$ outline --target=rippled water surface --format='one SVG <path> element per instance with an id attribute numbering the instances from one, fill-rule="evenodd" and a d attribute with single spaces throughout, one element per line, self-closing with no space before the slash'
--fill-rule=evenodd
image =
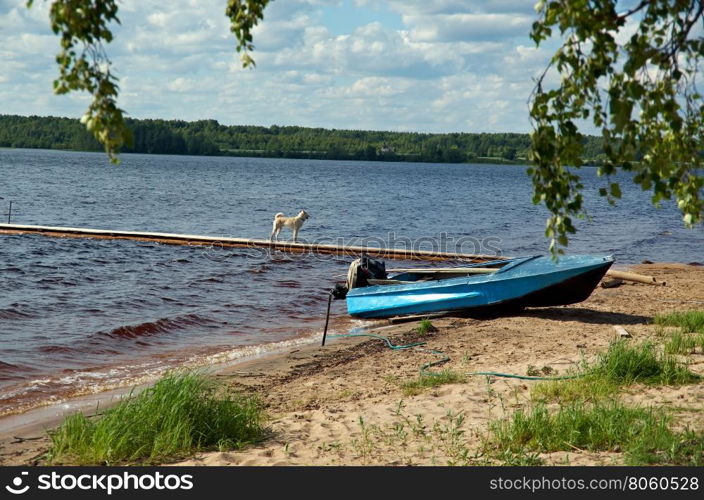
<path id="1" fill-rule="evenodd" d="M 321 256 L 300 256 L 247 250 L 163 245 L 138 242 L 0 235 L 0 413 L 79 392 L 129 383 L 184 363 L 201 364 L 266 350 L 272 346 L 306 341 L 320 332 L 327 291 L 346 271 L 350 259 Z M 531 186 L 523 166 L 461 165 L 124 155 L 120 167 L 108 165 L 102 154 L 0 149 L 0 213 L 13 201 L 13 223 L 262 238 L 268 237 L 275 212 L 293 215 L 304 207 L 311 215 L 300 234 L 307 241 L 406 245 L 453 250 L 458 242 L 462 251 L 509 255 L 544 253 L 547 245 L 543 235 L 546 212 L 530 203 Z M 685 230 L 672 202 L 658 210 L 650 206 L 648 196 L 621 178 L 624 197 L 614 208 L 594 194 L 606 182 L 591 169 L 583 169 L 591 219 L 580 223 L 569 252 L 614 254 L 620 264 L 650 260 L 687 262 L 702 259 L 703 229 Z M 356 325 L 344 316 L 344 304 L 336 304 L 335 330 L 344 330 Z"/>

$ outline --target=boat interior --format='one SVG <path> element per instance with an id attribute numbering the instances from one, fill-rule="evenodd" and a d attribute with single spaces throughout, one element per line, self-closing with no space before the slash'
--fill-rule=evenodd
<path id="1" fill-rule="evenodd" d="M 502 259 L 493 261 L 471 264 L 460 267 L 410 268 L 388 269 L 388 278 L 367 278 L 367 284 L 371 286 L 380 285 L 389 285 L 410 284 L 425 281 L 431 281 L 484 274 L 490 274 L 498 272 L 517 260 L 518 259 Z"/>

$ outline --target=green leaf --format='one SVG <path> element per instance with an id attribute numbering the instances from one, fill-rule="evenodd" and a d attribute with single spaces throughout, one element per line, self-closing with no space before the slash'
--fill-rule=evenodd
<path id="1" fill-rule="evenodd" d="M 529 108 L 534 130 L 531 139 L 533 200 L 544 204 L 549 213 L 547 237 L 551 239 L 550 253 L 558 254 L 558 245 L 566 246 L 573 229 L 569 218 L 585 216 L 581 198 L 582 186 L 578 174 L 567 174 L 564 165 L 579 166 L 583 163 L 583 149 L 577 125 L 589 127 L 588 118 L 602 133 L 604 158 L 598 175 L 615 175 L 620 170 L 633 172 L 633 181 L 653 193 L 652 200 L 655 204 L 676 194 L 685 224 L 689 226 L 700 221 L 703 211 L 704 107 L 692 72 L 700 67 L 704 49 L 704 40 L 694 34 L 702 23 L 704 11 L 696 0 L 639 2 L 625 7 L 615 0 L 589 2 L 569 0 L 553 0 L 539 11 L 539 17 L 533 26 L 532 35 L 538 45 L 544 40 L 541 35 L 553 27 L 559 27 L 563 42 L 554 54 L 549 65 L 560 72 L 559 86 L 543 84 L 548 71 L 537 81 Z M 620 186 L 614 182 L 598 191 L 612 203 L 622 195 Z"/>

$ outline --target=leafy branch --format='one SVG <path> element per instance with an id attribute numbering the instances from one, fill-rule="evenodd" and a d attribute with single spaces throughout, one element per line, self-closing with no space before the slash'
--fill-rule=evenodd
<path id="1" fill-rule="evenodd" d="M 675 198 L 686 226 L 700 222 L 704 208 L 702 189 L 704 181 L 700 173 L 704 111 L 696 84 L 700 59 L 704 53 L 704 40 L 691 36 L 693 27 L 702 20 L 704 6 L 701 0 L 660 0 L 642 1 L 625 13 L 617 13 L 617 0 L 542 0 L 536 5 L 540 18 L 533 25 L 531 35 L 537 46 L 551 37 L 555 27 L 565 41 L 552 58 L 548 67 L 538 80 L 531 98 L 532 148 L 530 174 L 534 187 L 533 203 L 544 203 L 551 214 L 547 222 L 546 234 L 551 240 L 551 251 L 557 255 L 568 242 L 568 235 L 575 232 L 571 219 L 585 216 L 580 178 L 576 171 L 581 165 L 582 139 L 576 124 L 589 120 L 600 130 L 606 161 L 598 170 L 598 175 L 607 177 L 621 170 L 633 172 L 633 181 L 643 189 L 652 191 L 652 201 L 656 206 L 663 200 Z M 612 203 L 622 195 L 618 183 L 613 182 L 599 192 Z M 550 69 L 559 73 L 559 84 L 550 86 L 547 82 Z"/>
<path id="2" fill-rule="evenodd" d="M 60 36 L 60 51 L 56 58 L 59 68 L 59 76 L 54 82 L 54 92 L 59 95 L 77 91 L 84 91 L 92 94 L 93 100 L 80 120 L 103 146 L 111 162 L 115 164 L 119 163 L 117 156 L 123 146 L 132 144 L 132 135 L 125 122 L 125 111 L 116 106 L 119 90 L 118 79 L 111 70 L 111 63 L 104 46 L 112 41 L 113 35 L 109 27 L 114 22 L 119 24 L 117 0 L 53 0 L 50 9 L 50 19 L 52 31 Z M 263 11 L 270 0 L 228 0 L 226 14 L 231 19 L 231 30 L 238 39 L 237 51 L 242 53 L 243 67 L 254 66 L 254 61 L 249 54 L 253 49 L 252 30 L 263 17 Z M 31 8 L 35 0 L 27 0 L 27 7 Z"/>
<path id="3" fill-rule="evenodd" d="M 231 21 L 231 32 L 234 33 L 238 41 L 236 48 L 237 52 L 242 52 L 241 59 L 244 67 L 255 67 L 255 62 L 249 54 L 254 49 L 252 31 L 259 21 L 263 19 L 263 12 L 270 0 L 228 0 L 226 11 L 226 15 Z"/>

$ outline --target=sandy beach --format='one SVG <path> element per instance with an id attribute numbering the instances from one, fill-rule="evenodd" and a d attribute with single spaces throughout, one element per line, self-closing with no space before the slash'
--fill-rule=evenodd
<path id="1" fill-rule="evenodd" d="M 418 379 L 420 366 L 440 358 L 429 350 L 444 352 L 451 360 L 436 369 L 465 373 L 488 371 L 524 375 L 531 373 L 565 374 L 582 360 L 604 350 L 617 335 L 613 326 L 622 325 L 637 342 L 657 335 L 651 318 L 657 313 L 704 308 L 704 266 L 684 264 L 642 264 L 629 269 L 635 272 L 652 275 L 666 287 L 626 282 L 617 288 L 597 288 L 586 302 L 569 306 L 527 310 L 517 316 L 494 318 L 447 317 L 431 319 L 436 331 L 420 335 L 417 321 L 382 326 L 373 332 L 388 337 L 396 344 L 426 342 L 418 349 L 390 350 L 382 341 L 367 338 L 331 339 L 327 346 L 309 345 L 231 366 L 214 374 L 232 389 L 256 393 L 264 403 L 269 417 L 267 438 L 259 444 L 239 451 L 207 452 L 177 463 L 181 465 L 420 465 L 470 464 L 480 458 L 481 438 L 486 432 L 488 423 L 531 403 L 531 386 L 537 382 L 498 377 L 470 376 L 460 382 L 426 389 L 414 394 L 404 393 L 401 383 Z M 624 400 L 632 404 L 670 406 L 677 426 L 702 430 L 704 422 L 699 418 L 704 407 L 704 383 L 677 386 L 627 387 Z M 50 444 L 38 425 L 19 430 L 0 439 L 0 465 L 42 464 L 41 456 Z M 606 465 L 623 463 L 620 451 L 594 453 L 578 449 L 541 456 L 545 464 Z M 699 351 L 691 356 L 689 369 L 704 375 L 704 355 Z"/>

